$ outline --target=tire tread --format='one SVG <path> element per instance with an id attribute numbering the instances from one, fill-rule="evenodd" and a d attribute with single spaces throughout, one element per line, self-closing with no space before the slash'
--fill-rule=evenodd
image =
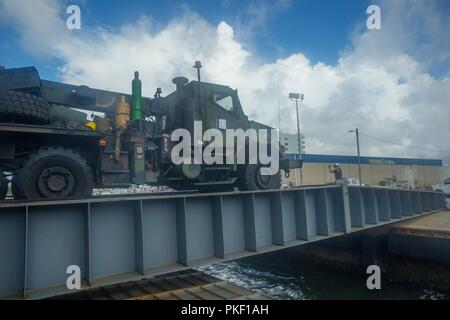
<path id="1" fill-rule="evenodd" d="M 0 92 L 0 115 L 1 121 L 12 122 L 16 122 L 26 124 L 48 124 L 50 119 L 49 110 L 49 106 L 46 100 L 40 97 L 23 92 L 10 90 L 8 91 Z"/>

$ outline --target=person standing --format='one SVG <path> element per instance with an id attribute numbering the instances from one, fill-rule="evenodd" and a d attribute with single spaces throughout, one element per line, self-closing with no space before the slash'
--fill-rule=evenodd
<path id="1" fill-rule="evenodd" d="M 334 163 L 329 165 L 329 170 L 333 175 L 334 173 L 335 178 L 335 182 L 336 184 L 340 184 L 344 181 L 343 177 L 342 170 L 339 165 L 338 163 Z"/>

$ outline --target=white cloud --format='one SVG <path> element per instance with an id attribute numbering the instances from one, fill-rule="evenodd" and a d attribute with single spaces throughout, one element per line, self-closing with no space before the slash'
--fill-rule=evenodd
<path id="1" fill-rule="evenodd" d="M 156 28 L 150 17 L 143 16 L 135 22 L 120 27 L 117 31 L 83 28 L 81 32 L 68 32 L 60 15 L 64 11 L 55 0 L 42 0 L 18 6 L 17 1 L 0 0 L 1 20 L 7 20 L 18 29 L 25 48 L 31 52 L 49 55 L 61 60 L 60 77 L 66 82 L 128 92 L 133 71 L 140 70 L 145 96 L 152 96 L 155 88 L 161 86 L 166 94 L 175 89 L 170 79 L 181 74 L 194 79 L 193 61 L 201 59 L 203 80 L 226 84 L 238 89 L 245 110 L 251 118 L 278 127 L 278 101 L 282 103 L 282 130 L 295 132 L 295 109 L 287 97 L 288 92 L 301 90 L 307 99 L 301 108 L 302 126 L 307 139 L 307 152 L 319 153 L 354 154 L 354 136 L 346 132 L 356 127 L 366 134 L 425 149 L 449 150 L 450 133 L 449 122 L 450 80 L 433 77 L 426 71 L 435 64 L 448 69 L 441 73 L 448 74 L 450 39 L 446 32 L 450 27 L 439 7 L 428 1 L 391 1 L 382 3 L 382 31 L 355 31 L 351 47 L 346 50 L 336 65 L 313 64 L 301 52 L 272 62 L 262 62 L 257 53 L 249 51 L 243 42 L 238 41 L 230 24 L 223 22 L 215 27 L 196 14 L 188 10 L 162 28 Z M 450 159 L 450 154 L 401 147 L 374 141 L 362 136 L 362 152 L 367 155 L 432 157 Z"/>

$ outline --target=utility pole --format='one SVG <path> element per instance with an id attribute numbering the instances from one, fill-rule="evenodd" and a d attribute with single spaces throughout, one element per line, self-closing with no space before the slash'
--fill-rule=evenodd
<path id="1" fill-rule="evenodd" d="M 360 187 L 362 184 L 361 163 L 360 148 L 359 137 L 359 130 L 357 127 L 355 130 L 351 130 L 348 132 L 355 132 L 356 136 L 357 151 L 358 161 L 358 166 L 359 183 Z"/>
<path id="2" fill-rule="evenodd" d="M 298 107 L 298 103 L 299 99 L 302 103 L 304 99 L 304 95 L 299 93 L 289 93 L 289 98 L 292 100 L 296 102 L 296 106 L 297 124 L 297 134 L 299 158 L 299 160 L 303 160 L 302 143 L 300 128 L 299 111 Z M 300 169 L 300 186 L 304 185 L 303 184 L 303 171 L 301 167 Z"/>
<path id="3" fill-rule="evenodd" d="M 278 124 L 279 136 L 281 139 L 281 104 L 280 95 L 280 91 L 278 91 Z"/>
<path id="4" fill-rule="evenodd" d="M 298 99 L 295 100 L 296 104 L 296 108 L 297 126 L 297 134 L 298 150 L 300 155 L 300 159 L 302 159 L 301 139 L 300 126 L 299 117 L 298 100 Z"/>

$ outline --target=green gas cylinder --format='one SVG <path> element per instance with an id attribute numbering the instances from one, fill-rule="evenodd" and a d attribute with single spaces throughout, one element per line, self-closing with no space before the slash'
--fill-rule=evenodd
<path id="1" fill-rule="evenodd" d="M 139 72 L 135 70 L 135 75 L 133 80 L 132 81 L 132 93 L 131 114 L 131 119 L 134 120 L 142 120 L 143 118 L 142 105 L 142 84 L 140 79 L 139 78 Z"/>

